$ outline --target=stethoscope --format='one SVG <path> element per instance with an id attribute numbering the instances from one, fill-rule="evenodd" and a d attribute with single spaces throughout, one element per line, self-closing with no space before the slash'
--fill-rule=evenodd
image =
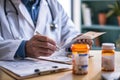
<path id="1" fill-rule="evenodd" d="M 54 20 L 54 16 L 51 8 L 48 2 L 48 0 L 46 0 L 48 4 L 49 9 L 51 14 L 52 19 L 52 23 L 50 24 L 50 28 L 53 32 L 56 28 L 58 28 L 57 24 L 53 22 Z"/>
<path id="2" fill-rule="evenodd" d="M 16 39 L 18 38 L 15 36 L 14 37 L 14 32 L 12 28 L 12 26 L 7 15 L 8 15 L 9 12 L 13 12 L 11 11 L 7 11 L 6 8 L 7 5 L 5 4 L 7 3 L 6 0 L 4 0 L 4 11 L 9 25 L 9 28 L 11 32 L 13 38 Z M 20 27 L 19 25 L 18 14 L 19 16 L 17 9 L 11 0 L 8 0 L 14 9 L 17 16 L 18 27 Z"/>
<path id="3" fill-rule="evenodd" d="M 47 0 L 46 0 L 48 4 L 49 9 L 51 14 L 52 19 L 52 24 L 51 22 L 50 27 L 51 31 L 53 31 L 58 27 L 57 24 L 56 25 L 53 21 L 54 21 L 54 16 L 51 8 Z M 19 15 L 19 14 L 16 7 L 15 7 L 14 3 L 10 0 L 8 0 L 10 3 L 13 7 L 17 16 Z M 6 9 L 6 2 L 7 0 L 4 0 L 4 10 L 6 17 L 8 13 Z M 21 26 L 19 24 L 19 20 L 18 22 L 18 26 Z M 12 31 L 12 29 L 10 28 L 11 29 L 11 33 L 14 34 Z M 9 27 L 12 27 L 10 25 L 10 24 L 9 22 Z M 7 17 L 8 23 L 9 21 Z M 17 18 L 17 20 L 18 20 L 18 19 Z"/>

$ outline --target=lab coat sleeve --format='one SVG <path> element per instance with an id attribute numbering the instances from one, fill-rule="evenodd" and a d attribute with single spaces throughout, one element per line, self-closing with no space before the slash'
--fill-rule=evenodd
<path id="1" fill-rule="evenodd" d="M 20 44 L 21 44 L 22 40 L 15 40 L 11 39 L 11 36 L 7 35 L 9 36 L 5 37 L 2 37 L 5 35 L 2 33 L 5 33 L 5 31 L 2 31 L 6 29 L 3 29 L 4 27 L 6 27 L 1 25 L 3 24 L 7 25 L 7 23 L 3 23 L 3 19 L 5 22 L 5 17 L 3 11 L 4 11 L 3 8 L 3 0 L 0 0 L 0 12 L 1 10 L 0 15 L 0 60 L 14 60 L 14 58 L 15 54 L 18 49 Z M 8 34 L 7 31 L 8 30 L 6 30 L 6 34 Z M 2 20 L 1 18 L 2 16 Z"/>
<path id="2" fill-rule="evenodd" d="M 17 50 L 22 41 L 20 40 L 2 40 L 2 38 L 0 35 L 0 60 L 14 60 L 14 57 Z"/>
<path id="3" fill-rule="evenodd" d="M 62 33 L 61 39 L 62 43 L 66 44 L 66 43 L 70 42 L 73 38 L 80 34 L 79 29 L 78 31 L 74 24 L 70 18 L 71 17 L 68 17 L 67 13 L 66 13 L 61 5 L 57 2 L 58 8 L 60 12 L 59 11 L 60 15 L 59 13 L 61 20 L 61 28 L 62 26 L 61 35 Z"/>
<path id="4" fill-rule="evenodd" d="M 21 57 L 19 58 L 24 59 L 26 57 L 25 52 L 25 46 L 27 41 L 23 40 L 20 45 L 18 49 L 15 54 L 15 58 Z"/>

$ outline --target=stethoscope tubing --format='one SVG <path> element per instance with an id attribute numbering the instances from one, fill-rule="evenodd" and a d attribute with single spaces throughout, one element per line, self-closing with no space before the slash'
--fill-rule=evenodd
<path id="1" fill-rule="evenodd" d="M 9 25 L 11 33 L 14 39 L 16 39 L 13 32 L 12 27 L 12 25 L 11 25 L 9 20 L 8 19 L 7 14 L 8 16 L 8 13 L 6 9 L 7 4 L 6 6 L 7 1 L 6 3 L 7 0 L 4 0 L 4 11 Z M 55 25 L 58 25 L 53 22 L 54 20 L 54 16 L 51 8 L 47 0 L 46 0 L 48 4 L 49 9 L 51 14 L 52 20 L 52 24 L 51 22 L 50 27 L 51 31 L 53 31 L 58 27 Z M 14 4 L 11 0 L 8 0 L 13 7 L 17 16 L 18 17 L 19 14 L 17 9 Z M 19 20 L 18 19 L 17 17 L 18 24 L 19 28 L 20 27 Z"/>
<path id="2" fill-rule="evenodd" d="M 13 33 L 11 25 L 8 19 L 7 13 L 8 15 L 6 8 L 7 4 L 6 6 L 7 1 L 6 3 L 7 0 L 4 0 L 4 11 L 9 25 L 9 28 L 11 32 L 13 38 L 15 39 L 14 33 Z M 11 1 L 12 0 L 9 0 L 11 4 L 15 10 L 16 11 L 17 11 L 16 8 Z M 17 13 L 16 12 L 16 14 L 17 14 Z"/>
<path id="3" fill-rule="evenodd" d="M 7 1 L 6 3 L 7 0 L 4 0 L 4 11 L 9 25 L 9 28 L 11 32 L 13 38 L 15 39 L 19 39 L 19 36 L 16 37 L 14 34 L 14 29 L 12 29 L 12 23 L 11 25 L 10 21 L 8 17 L 8 13 L 6 9 L 7 4 L 6 6 Z M 15 7 L 14 3 L 10 0 L 8 0 L 14 9 L 17 16 L 18 27 L 20 28 L 19 20 L 18 15 L 19 17 L 19 14 L 16 7 Z M 23 36 L 23 32 L 24 31 L 20 30 L 19 29 L 21 36 Z"/>
<path id="4" fill-rule="evenodd" d="M 17 15 L 19 14 L 16 7 L 15 6 L 11 0 L 9 0 L 10 3 L 13 7 L 14 8 Z M 4 0 L 4 9 L 5 15 L 7 15 L 6 6 L 6 0 Z"/>

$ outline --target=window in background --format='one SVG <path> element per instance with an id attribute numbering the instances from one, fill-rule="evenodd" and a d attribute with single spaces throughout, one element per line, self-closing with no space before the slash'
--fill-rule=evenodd
<path id="1" fill-rule="evenodd" d="M 81 8 L 80 7 L 81 1 L 79 0 L 58 0 L 65 10 L 67 12 L 68 16 L 72 17 L 71 18 L 74 22 L 79 31 L 81 32 L 81 21 L 80 10 Z"/>
<path id="2" fill-rule="evenodd" d="M 73 16 L 71 14 L 71 0 L 58 0 L 58 1 L 63 7 L 67 13 L 69 17 Z"/>

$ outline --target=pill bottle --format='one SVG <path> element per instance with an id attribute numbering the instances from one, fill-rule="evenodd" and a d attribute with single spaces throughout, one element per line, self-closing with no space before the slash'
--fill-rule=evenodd
<path id="1" fill-rule="evenodd" d="M 71 48 L 72 52 L 72 63 L 73 67 L 72 70 L 73 74 L 82 75 L 89 73 L 88 72 L 88 57 L 89 49 L 89 45 L 87 44 L 72 44 Z"/>
<path id="2" fill-rule="evenodd" d="M 114 43 L 103 43 L 102 46 L 102 71 L 114 71 L 115 67 L 115 59 L 114 61 L 115 53 L 115 49 L 114 51 L 115 47 Z"/>

